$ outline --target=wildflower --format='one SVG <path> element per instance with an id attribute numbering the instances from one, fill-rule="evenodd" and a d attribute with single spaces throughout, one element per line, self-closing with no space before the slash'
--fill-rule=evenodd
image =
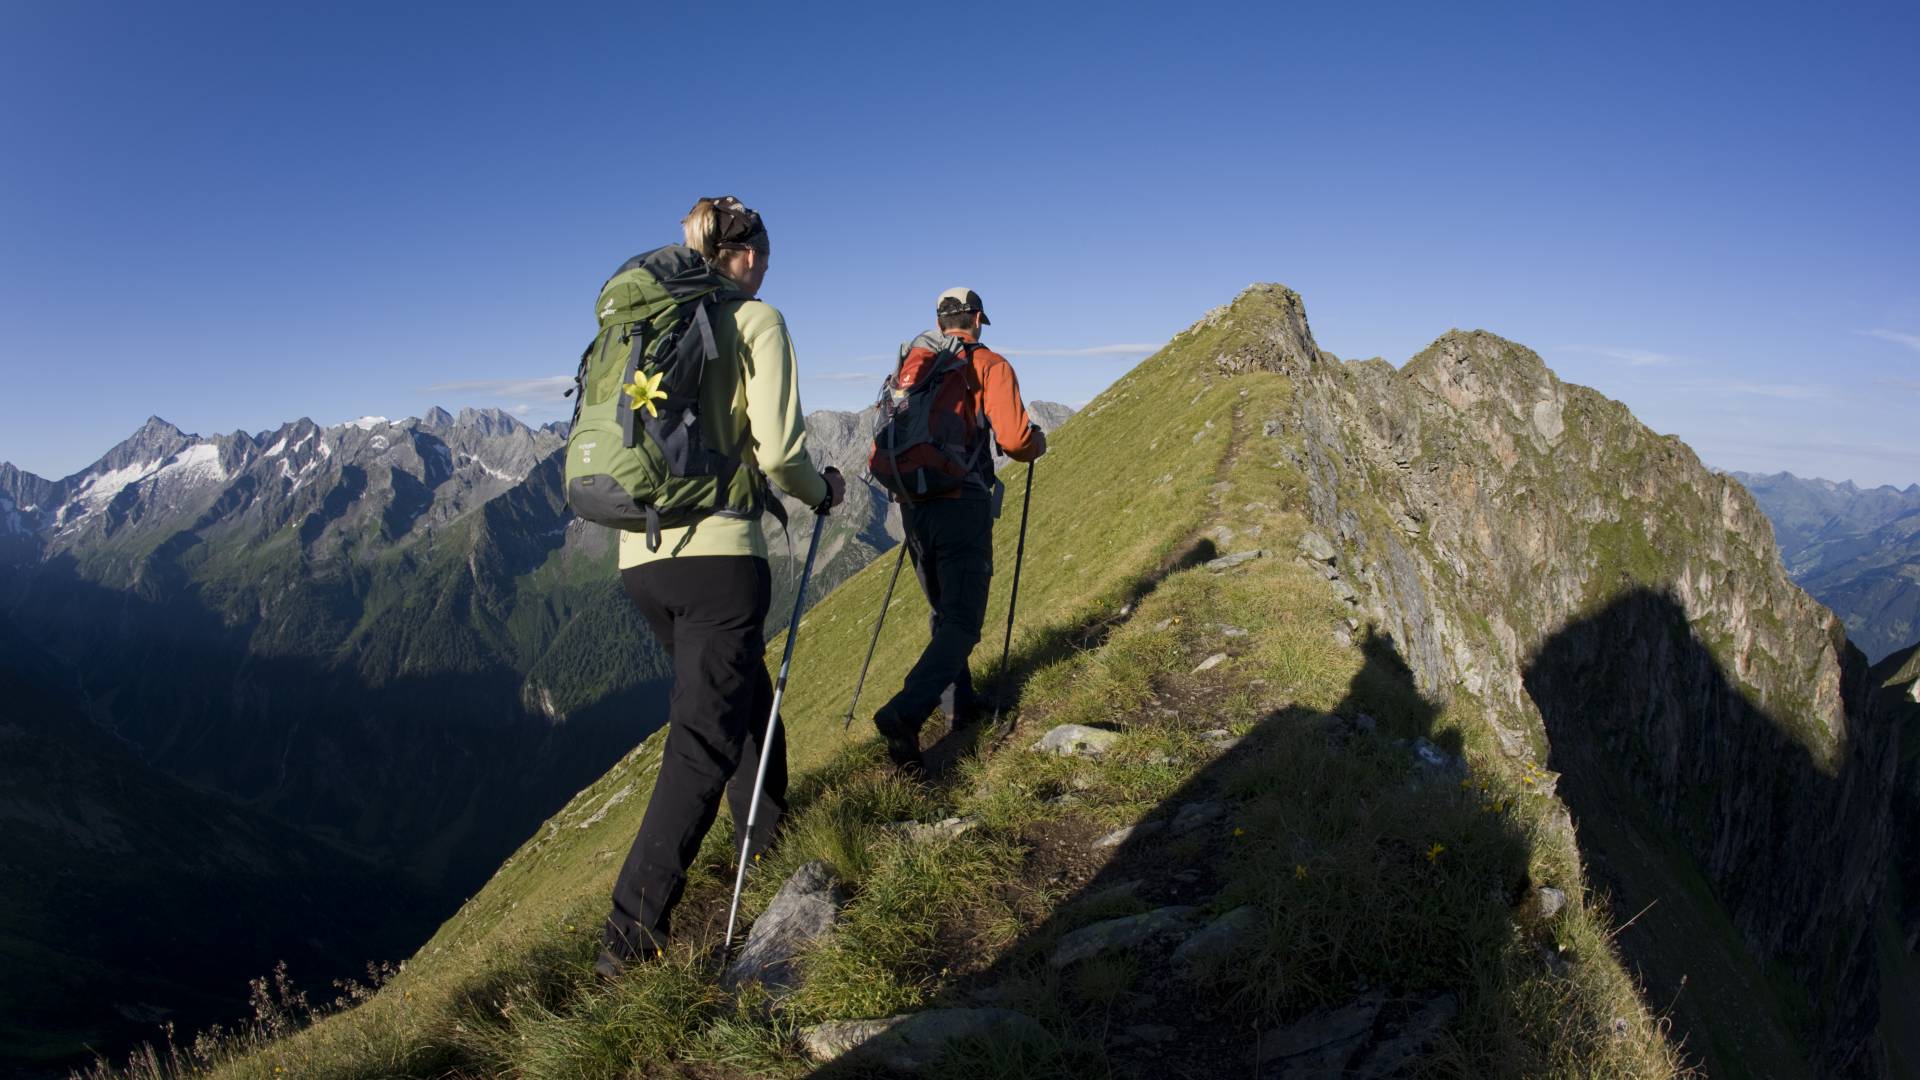
<path id="1" fill-rule="evenodd" d="M 657 372 L 651 375 L 636 372 L 633 382 L 625 387 L 631 401 L 631 406 L 636 412 L 644 407 L 650 415 L 658 416 L 658 410 L 654 403 L 657 400 L 664 400 L 669 396 L 659 387 L 665 372 Z"/>
<path id="2" fill-rule="evenodd" d="M 1296 864 L 1294 868 L 1294 875 L 1297 879 L 1304 880 L 1310 875 L 1307 866 L 1303 864 Z"/>
<path id="3" fill-rule="evenodd" d="M 1235 838 L 1244 836 L 1246 830 L 1242 827 L 1234 827 L 1232 834 Z"/>
<path id="4" fill-rule="evenodd" d="M 1437 842 L 1430 847 L 1426 853 L 1427 860 L 1431 863 L 1437 862 L 1438 858 L 1444 853 L 1446 849 L 1444 845 Z"/>

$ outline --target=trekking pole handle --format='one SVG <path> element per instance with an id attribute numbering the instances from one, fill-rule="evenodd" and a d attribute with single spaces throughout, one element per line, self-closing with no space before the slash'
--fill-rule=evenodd
<path id="1" fill-rule="evenodd" d="M 844 480 L 839 470 L 833 466 L 828 466 L 822 472 L 823 478 L 827 478 L 828 490 L 828 495 L 817 505 L 813 509 L 816 515 L 824 516 L 830 513 L 835 503 L 833 488 L 833 480 L 842 478 L 841 498 L 844 502 L 845 494 Z"/>

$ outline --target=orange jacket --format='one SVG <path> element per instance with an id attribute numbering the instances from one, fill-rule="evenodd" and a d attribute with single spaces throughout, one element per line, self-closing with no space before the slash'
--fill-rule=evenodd
<path id="1" fill-rule="evenodd" d="M 984 413 L 1002 452 L 1014 460 L 1027 463 L 1035 460 L 1045 449 L 1044 439 L 1038 436 L 1022 399 L 1016 373 L 1004 356 L 982 345 L 970 350 L 973 372 L 968 388 L 976 388 L 972 405 L 975 416 Z M 975 342 L 973 334 L 963 330 L 940 331 L 962 341 Z"/>

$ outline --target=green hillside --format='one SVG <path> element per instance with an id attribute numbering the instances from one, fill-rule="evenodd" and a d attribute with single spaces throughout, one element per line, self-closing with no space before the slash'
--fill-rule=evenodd
<path id="1" fill-rule="evenodd" d="M 685 946 L 606 989 L 587 972 L 614 872 L 638 826 L 659 759 L 656 736 L 557 813 L 375 996 L 287 1038 L 243 1038 L 207 1058 L 218 1076 L 734 1076 L 808 1072 L 798 1033 L 811 1024 L 991 1000 L 1036 1018 L 1032 1038 L 961 1044 L 946 1068 L 974 1075 L 1134 1075 L 1169 1054 L 1207 1075 L 1244 1072 L 1271 1034 L 1321 1010 L 1379 999 L 1383 1017 L 1444 1001 L 1446 1018 L 1418 1044 L 1430 1075 L 1670 1076 L 1679 1058 L 1611 949 L 1609 915 L 1588 890 L 1562 807 L 1531 759 L 1506 755 L 1473 695 L 1424 696 L 1391 640 L 1362 626 L 1311 558 L 1302 455 L 1271 427 L 1295 391 L 1286 374 L 1237 361 L 1273 350 L 1299 299 L 1262 287 L 1180 335 L 1060 428 L 1037 472 L 1013 668 L 1010 723 L 974 748 L 940 745 L 929 756 L 952 765 L 925 787 L 886 778 L 868 719 L 924 643 L 926 606 L 908 582 L 896 594 L 862 710 L 849 733 L 841 725 L 892 561 L 868 567 L 818 603 L 801 626 L 787 713 L 798 792 L 784 843 L 751 880 L 749 915 L 763 908 L 787 872 L 811 857 L 829 858 L 853 890 L 840 930 L 806 959 L 807 985 L 776 1012 L 721 998 L 701 968 L 724 914 L 728 829 L 715 828 L 677 928 Z M 1247 906 L 1253 913 L 1236 962 L 1177 994 L 1151 948 L 1057 969 L 1046 958 L 1073 929 L 1175 902 L 1207 918 Z M 1012 509 L 998 524 L 993 606 L 974 671 L 991 684 L 1011 579 L 1022 467 L 1005 472 Z M 1120 740 L 1099 759 L 1043 755 L 1028 748 L 1048 728 L 1066 721 L 1110 728 Z M 964 835 L 916 841 L 890 824 L 955 817 L 972 823 Z M 1097 837 L 1134 822 L 1168 822 L 1160 833 L 1097 849 Z M 1542 916 L 1538 887 L 1561 889 L 1567 905 Z M 1208 566 L 1217 556 L 1260 553 L 1230 567 Z M 1157 1034 L 1124 1036 L 1149 1016 Z"/>

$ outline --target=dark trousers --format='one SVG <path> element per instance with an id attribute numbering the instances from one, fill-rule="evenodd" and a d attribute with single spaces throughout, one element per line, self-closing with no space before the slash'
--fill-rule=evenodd
<path id="1" fill-rule="evenodd" d="M 978 708 L 968 666 L 969 655 L 981 637 L 993 564 L 991 503 L 983 499 L 956 498 L 902 506 L 906 549 L 931 608 L 929 644 L 904 680 L 903 688 L 875 716 L 884 733 L 915 734 L 938 706 L 959 717 Z"/>
<path id="2" fill-rule="evenodd" d="M 685 888 L 686 874 L 715 818 L 723 789 L 738 833 L 744 835 L 773 689 L 765 664 L 763 627 L 771 602 L 771 576 L 767 560 L 750 556 L 701 556 L 663 559 L 621 571 L 622 583 L 673 661 L 674 677 L 663 757 L 643 822 L 613 888 L 612 909 L 602 933 L 606 951 L 622 962 L 665 946 L 672 912 Z M 751 849 L 756 855 L 770 840 L 786 808 L 787 762 L 783 728 L 773 741 Z"/>

